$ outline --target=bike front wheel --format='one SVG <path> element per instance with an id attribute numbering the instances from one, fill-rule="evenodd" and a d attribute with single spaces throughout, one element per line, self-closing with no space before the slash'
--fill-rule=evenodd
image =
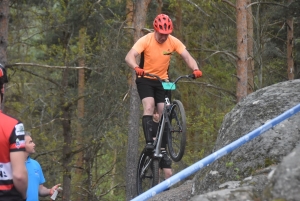
<path id="1" fill-rule="evenodd" d="M 169 117 L 171 128 L 169 128 L 167 133 L 168 139 L 168 150 L 171 158 L 176 162 L 180 161 L 182 158 L 185 150 L 186 142 L 186 117 L 184 108 L 182 103 L 178 100 L 174 100 L 172 104 L 170 114 L 169 112 Z"/>
<path id="2" fill-rule="evenodd" d="M 137 194 L 139 195 L 158 184 L 159 180 L 159 159 L 152 156 L 149 156 L 142 152 L 140 157 L 139 159 L 137 173 Z"/>

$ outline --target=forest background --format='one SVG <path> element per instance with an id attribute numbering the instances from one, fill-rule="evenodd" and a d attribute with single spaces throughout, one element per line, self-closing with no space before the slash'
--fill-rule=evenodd
<path id="1" fill-rule="evenodd" d="M 141 106 L 134 82 L 135 74 L 124 62 L 125 55 L 139 37 L 152 31 L 152 21 L 158 13 L 168 14 L 173 21 L 174 27 L 173 35 L 181 40 L 195 59 L 203 72 L 203 78 L 178 83 L 178 91 L 171 95 L 183 102 L 187 115 L 188 127 L 186 151 L 182 161 L 172 165 L 175 173 L 201 159 L 211 151 L 224 115 L 248 94 L 261 88 L 283 81 L 300 78 L 299 59 L 300 42 L 299 18 L 300 2 L 291 0 L 258 1 L 244 0 L 134 0 L 0 0 L 0 61 L 8 68 L 9 79 L 2 108 L 4 112 L 20 119 L 24 122 L 26 130 L 31 132 L 36 145 L 37 153 L 32 157 L 41 163 L 47 181 L 45 185 L 49 187 L 57 183 L 62 183 L 64 191 L 57 200 L 129 200 L 135 196 L 135 175 L 138 156 L 144 143 L 141 125 Z M 174 78 L 183 74 L 191 73 L 176 53 L 171 58 L 170 75 Z M 50 198 L 40 198 L 45 201 Z"/>

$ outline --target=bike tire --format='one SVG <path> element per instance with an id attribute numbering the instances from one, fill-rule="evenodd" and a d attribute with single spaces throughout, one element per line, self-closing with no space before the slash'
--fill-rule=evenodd
<path id="1" fill-rule="evenodd" d="M 173 161 L 177 162 L 181 160 L 183 156 L 185 150 L 186 142 L 186 129 L 187 131 L 186 122 L 186 117 L 184 108 L 182 103 L 178 100 L 174 100 L 172 103 L 169 115 L 170 125 L 171 123 L 172 130 L 168 129 L 167 133 L 168 139 L 168 150 L 169 154 Z"/>
<path id="2" fill-rule="evenodd" d="M 139 159 L 137 173 L 137 195 L 139 195 L 153 187 L 159 183 L 159 159 L 152 156 L 149 156 L 145 154 L 142 152 Z"/>

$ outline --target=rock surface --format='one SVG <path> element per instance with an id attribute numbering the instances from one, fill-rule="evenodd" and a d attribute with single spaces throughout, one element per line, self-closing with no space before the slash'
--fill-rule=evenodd
<path id="1" fill-rule="evenodd" d="M 213 163 L 196 173 L 193 180 L 187 182 L 183 185 L 157 195 L 149 200 L 156 201 L 160 200 L 185 201 L 224 201 L 226 200 L 269 201 L 278 199 L 292 201 L 300 200 L 300 193 L 299 189 L 300 183 L 300 147 L 296 148 L 300 141 L 300 112 L 295 115 L 283 121 L 274 127 L 228 154 L 220 158 Z M 249 95 L 242 101 L 236 105 L 231 112 L 226 115 L 220 129 L 213 152 L 218 150 L 252 131 L 281 114 L 300 103 L 300 80 L 294 80 L 292 81 L 282 82 L 259 90 Z"/>
<path id="2" fill-rule="evenodd" d="M 172 188 L 169 190 L 161 193 L 148 200 L 149 201 L 165 201 L 163 200 L 172 201 L 184 201 L 188 200 L 191 196 L 192 194 L 192 190 L 193 182 L 190 180 L 187 181 L 178 187 L 176 188 Z"/>
<path id="3" fill-rule="evenodd" d="M 269 201 L 281 198 L 289 201 L 293 201 L 300 200 L 300 194 L 299 190 L 300 182 L 300 156 L 299 158 L 300 150 L 300 146 L 298 146 L 298 147 L 287 156 L 286 156 L 277 168 L 276 170 L 270 179 L 270 181 L 264 190 L 263 195 L 263 200 Z"/>

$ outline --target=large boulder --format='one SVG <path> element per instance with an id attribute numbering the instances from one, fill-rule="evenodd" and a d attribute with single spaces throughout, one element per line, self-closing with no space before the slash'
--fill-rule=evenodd
<path id="1" fill-rule="evenodd" d="M 295 196 L 295 188 L 299 187 L 299 171 L 296 167 L 296 160 L 291 159 L 296 156 L 296 150 L 292 152 L 300 142 L 300 112 L 295 115 L 285 120 L 279 124 L 230 153 L 224 156 L 205 168 L 198 172 L 194 178 L 194 184 L 191 201 L 204 200 L 203 196 L 210 197 L 207 195 L 213 192 L 223 191 L 221 195 L 215 196 L 215 198 L 219 196 L 221 200 L 226 200 L 231 196 L 230 200 L 234 200 L 234 194 L 224 194 L 225 190 L 231 188 L 223 184 L 230 182 L 239 181 L 233 189 L 239 189 L 238 193 L 245 192 L 244 196 L 246 200 L 252 200 L 264 196 L 264 200 L 272 200 L 278 198 L 289 200 L 300 200 L 299 192 Z M 300 80 L 294 80 L 292 81 L 282 82 L 259 90 L 249 95 L 235 106 L 231 112 L 226 115 L 222 124 L 214 149 L 216 151 L 254 130 L 270 120 L 274 118 L 300 103 Z M 277 170 L 277 164 L 281 163 L 284 157 L 290 154 L 284 165 L 279 165 Z M 290 180 L 298 180 L 292 182 Z M 297 197 L 299 199 L 291 199 Z M 228 191 L 233 193 L 233 190 Z"/>
<path id="2" fill-rule="evenodd" d="M 278 200 L 299 201 L 300 199 L 300 194 L 299 190 L 300 182 L 300 146 L 297 146 L 297 148 L 291 152 L 288 156 L 286 156 L 273 173 L 269 176 L 270 180 L 264 190 L 262 195 L 263 199 L 261 200 L 269 201 Z"/>
<path id="3" fill-rule="evenodd" d="M 149 200 L 156 201 L 179 201 L 183 200 L 196 201 L 255 201 L 259 200 L 266 201 L 282 200 L 295 201 L 300 201 L 300 193 L 299 189 L 300 183 L 300 170 L 299 166 L 300 162 L 300 111 L 298 113 L 287 119 L 228 154 L 220 158 L 208 166 L 197 172 L 192 181 L 187 181 L 182 185 L 157 195 Z M 294 80 L 276 84 L 259 90 L 249 95 L 234 107 L 231 112 L 226 115 L 219 131 L 218 137 L 212 152 L 216 151 L 256 129 L 300 103 L 300 80 Z"/>

